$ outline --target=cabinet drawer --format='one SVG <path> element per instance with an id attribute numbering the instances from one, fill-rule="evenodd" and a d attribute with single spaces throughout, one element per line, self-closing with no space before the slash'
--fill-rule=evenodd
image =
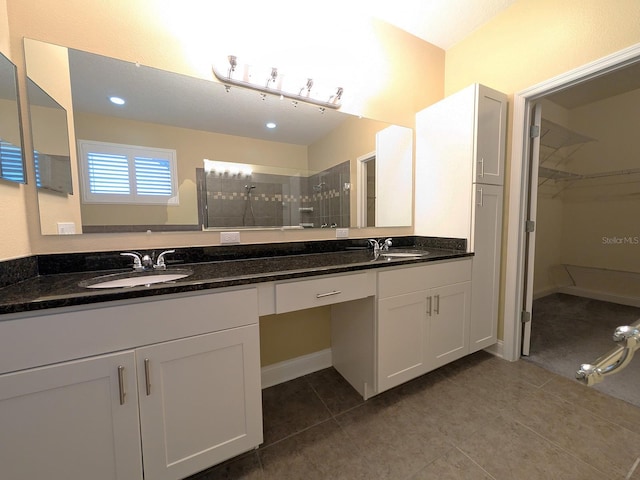
<path id="1" fill-rule="evenodd" d="M 326 276 L 308 280 L 279 283 L 275 285 L 275 313 L 281 313 L 348 301 L 375 295 L 375 274 L 371 272 L 364 273 L 332 276 Z"/>
<path id="2" fill-rule="evenodd" d="M 49 310 L 43 315 L 0 322 L 0 373 L 13 371 L 111 352 L 257 323 L 258 319 L 258 305 L 256 288 L 212 293 L 160 296 L 147 301 L 106 302 L 91 305 L 86 309 L 67 311 L 56 309 Z"/>
<path id="3" fill-rule="evenodd" d="M 413 267 L 406 267 L 399 269 L 388 271 L 378 273 L 378 298 L 382 298 L 424 290 L 440 286 L 463 282 L 471 280 L 471 258 L 467 258 L 459 260 L 454 260 Z"/>

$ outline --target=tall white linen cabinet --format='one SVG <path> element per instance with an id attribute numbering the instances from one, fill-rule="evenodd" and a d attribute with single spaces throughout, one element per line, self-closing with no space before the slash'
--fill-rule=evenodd
<path id="1" fill-rule="evenodd" d="M 469 354 L 497 343 L 498 299 L 499 291 L 506 132 L 507 98 L 504 94 L 479 84 L 474 84 L 417 113 L 416 118 L 415 235 L 461 238 L 466 239 L 468 251 L 473 252 L 471 292 L 471 310 L 469 330 Z"/>

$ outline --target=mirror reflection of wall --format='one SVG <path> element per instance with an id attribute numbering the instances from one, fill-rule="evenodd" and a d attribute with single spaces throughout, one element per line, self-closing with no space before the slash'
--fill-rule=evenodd
<path id="1" fill-rule="evenodd" d="M 176 180 L 179 202 L 166 205 L 79 203 L 83 233 L 108 232 L 195 230 L 206 228 L 341 227 L 356 226 L 356 207 L 351 178 L 356 169 L 356 157 L 376 149 L 376 134 L 390 125 L 385 123 L 299 102 L 295 105 L 274 95 L 262 96 L 254 91 L 237 87 L 226 88 L 215 81 L 192 77 L 76 50 L 55 46 L 66 51 L 67 75 L 73 100 L 73 120 L 72 137 L 85 141 L 109 143 L 132 147 L 168 149 L 176 152 Z M 202 161 L 207 158 L 255 166 L 256 175 L 263 168 L 288 169 L 297 170 L 304 181 L 290 182 L 252 179 L 251 196 L 244 188 L 250 182 L 223 185 L 204 175 Z M 410 226 L 411 220 L 389 218 L 378 226 Z M 216 194 L 221 196 L 228 191 L 236 194 L 235 205 L 228 199 L 212 203 Z M 125 104 L 115 105 L 107 100 L 114 95 L 121 97 Z M 27 69 L 38 59 L 26 52 Z M 41 213 L 48 199 L 39 193 Z M 264 128 L 267 121 L 277 123 L 277 129 Z"/>
<path id="2" fill-rule="evenodd" d="M 7 57 L 0 53 L 0 178 L 11 182 L 26 183 L 26 179 L 22 147 L 16 81 L 16 67 Z"/>
<path id="3" fill-rule="evenodd" d="M 29 112 L 34 152 L 34 157 L 36 176 L 36 183 L 38 187 L 65 194 L 73 194 L 73 189 L 71 171 L 71 163 L 69 147 L 69 135 L 67 123 L 67 111 L 31 79 L 27 79 L 27 92 L 29 103 Z"/>

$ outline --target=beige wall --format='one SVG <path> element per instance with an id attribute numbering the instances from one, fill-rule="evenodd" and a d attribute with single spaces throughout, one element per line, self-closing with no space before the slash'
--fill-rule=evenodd
<path id="1" fill-rule="evenodd" d="M 264 316 L 260 318 L 260 329 L 261 361 L 262 367 L 300 356 L 330 348 L 331 344 L 330 323 L 330 308 L 328 306 L 281 314 Z"/>
<path id="2" fill-rule="evenodd" d="M 568 264 L 625 271 L 640 272 L 640 230 L 637 219 L 640 208 L 640 174 L 615 176 L 598 179 L 581 181 L 565 191 L 563 197 L 565 216 L 562 247 L 563 262 Z M 570 127 L 597 140 L 585 145 L 574 154 L 568 168 L 579 173 L 597 173 L 621 171 L 640 168 L 640 145 L 637 140 L 640 121 L 640 89 L 574 109 L 570 111 Z M 603 238 L 629 239 L 619 242 L 613 241 L 603 241 Z"/>
<path id="3" fill-rule="evenodd" d="M 0 260 L 23 257 L 31 254 L 31 248 L 29 236 L 29 229 L 27 223 L 27 207 L 26 203 L 27 187 L 10 182 L 0 180 L 0 217 L 5 221 L 5 228 L 0 229 Z M 7 7 L 6 0 L 0 0 L 0 51 L 16 64 L 11 51 Z"/>
<path id="4" fill-rule="evenodd" d="M 380 21 L 354 19 L 347 15 L 332 15 L 330 9 L 320 9 L 328 12 L 326 21 L 303 14 L 293 23 L 290 15 L 282 15 L 272 3 L 257 2 L 248 18 L 244 2 L 220 4 L 216 2 L 166 2 L 159 0 L 118 0 L 97 4 L 80 0 L 61 2 L 54 0 L 8 0 L 8 8 L 13 51 L 20 57 L 22 37 L 28 37 L 182 73 L 211 78 L 211 61 L 232 51 L 242 57 L 251 55 L 263 62 L 292 63 L 301 68 L 344 81 L 345 94 L 343 110 L 392 123 L 412 125 L 414 113 L 443 97 L 444 51 Z M 141 249 L 219 244 L 218 233 L 198 233 L 92 235 L 63 237 L 31 235 L 33 253 L 122 249 Z M 336 238 L 332 231 L 301 231 L 242 232 L 242 243 L 294 241 Z M 358 237 L 381 235 L 374 228 L 350 233 Z M 384 235 L 411 234 L 411 228 L 386 229 Z M 29 226 L 34 233 L 39 230 L 37 216 L 31 215 Z M 331 25 L 331 35 L 327 35 L 327 25 Z"/>
<path id="5" fill-rule="evenodd" d="M 445 65 L 445 91 L 447 95 L 457 91 L 474 82 L 478 82 L 506 93 L 512 98 L 514 93 L 600 58 L 640 42 L 640 3 L 636 0 L 615 0 L 608 2 L 597 0 L 568 0 L 560 2 L 553 0 L 519 0 L 493 19 L 447 51 Z M 510 104 L 508 121 L 507 178 L 509 178 L 511 157 L 512 119 L 513 110 Z M 499 330 L 499 337 L 502 338 L 504 310 L 501 306 Z M 506 245 L 506 233 L 508 226 L 505 222 L 503 232 L 503 245 Z M 505 212 L 510 202 L 507 197 L 505 204 Z M 504 280 L 501 287 L 501 297 L 504 293 Z M 504 279 L 504 260 L 502 270 Z"/>

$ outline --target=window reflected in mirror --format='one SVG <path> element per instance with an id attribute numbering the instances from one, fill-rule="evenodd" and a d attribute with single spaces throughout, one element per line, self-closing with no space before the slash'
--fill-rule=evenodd
<path id="1" fill-rule="evenodd" d="M 16 67 L 7 57 L 0 53 L 0 179 L 18 183 L 26 183 L 25 165 L 22 145 L 16 82 Z"/>

